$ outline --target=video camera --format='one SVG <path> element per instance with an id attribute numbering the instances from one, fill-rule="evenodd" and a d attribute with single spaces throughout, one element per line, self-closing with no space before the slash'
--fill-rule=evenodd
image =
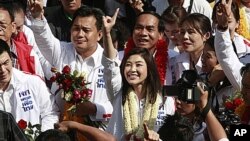
<path id="1" fill-rule="evenodd" d="M 167 85 L 163 86 L 162 94 L 168 96 L 172 96 L 179 97 L 177 98 L 188 103 L 197 103 L 200 99 L 200 95 L 201 95 L 200 91 L 197 86 L 197 83 L 199 83 L 204 90 L 207 90 L 207 86 L 205 82 L 203 77 L 199 76 L 195 70 L 185 70 L 180 78 L 175 85 Z"/>

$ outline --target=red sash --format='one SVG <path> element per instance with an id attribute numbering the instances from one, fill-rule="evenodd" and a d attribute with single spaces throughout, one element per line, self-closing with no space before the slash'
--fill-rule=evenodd
<path id="1" fill-rule="evenodd" d="M 32 48 L 30 45 L 28 45 L 27 39 L 23 32 L 20 32 L 14 39 L 13 41 L 15 45 L 16 49 L 17 57 L 18 62 L 20 66 L 20 70 L 31 73 L 31 74 L 35 74 L 35 61 L 34 56 L 30 56 Z"/>

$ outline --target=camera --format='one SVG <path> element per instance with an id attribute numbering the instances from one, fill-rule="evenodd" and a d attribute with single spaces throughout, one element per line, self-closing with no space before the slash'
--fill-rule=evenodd
<path id="1" fill-rule="evenodd" d="M 207 90 L 207 87 L 206 82 L 205 82 L 203 77 L 198 75 L 196 71 L 194 70 L 185 70 L 182 75 L 180 79 L 177 81 L 175 85 L 167 85 L 163 86 L 162 93 L 165 96 L 174 96 L 183 101 L 189 103 L 197 103 L 200 99 L 200 95 L 201 95 L 200 91 L 197 86 L 198 83 L 204 90 Z"/>

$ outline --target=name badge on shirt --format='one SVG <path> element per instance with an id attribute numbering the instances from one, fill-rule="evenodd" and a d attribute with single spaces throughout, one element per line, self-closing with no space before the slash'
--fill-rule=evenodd
<path id="1" fill-rule="evenodd" d="M 97 81 L 97 88 L 105 88 L 105 83 L 103 77 L 103 69 L 98 69 L 98 73 L 97 78 L 98 76 Z"/>
<path id="2" fill-rule="evenodd" d="M 27 90 L 19 92 L 19 96 L 21 103 L 22 107 L 24 111 L 25 112 L 29 111 L 33 109 L 33 103 L 31 95 L 29 90 Z"/>

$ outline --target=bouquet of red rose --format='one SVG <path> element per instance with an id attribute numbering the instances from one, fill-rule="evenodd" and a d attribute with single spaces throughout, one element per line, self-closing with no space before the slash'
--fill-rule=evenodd
<path id="1" fill-rule="evenodd" d="M 64 106 L 64 112 L 62 115 L 61 120 L 71 120 L 75 121 L 91 126 L 104 129 L 106 128 L 105 124 L 100 121 L 92 121 L 88 115 L 81 117 L 75 115 L 76 109 L 76 104 L 84 102 L 89 101 L 92 95 L 92 90 L 87 87 L 87 85 L 91 82 L 87 82 L 85 73 L 75 70 L 72 72 L 70 67 L 67 64 L 62 70 L 62 72 L 58 72 L 57 68 L 52 68 L 51 71 L 55 74 L 50 79 L 51 82 L 55 82 L 57 83 L 59 87 L 57 91 L 64 90 L 61 94 L 61 96 L 66 102 Z M 84 139 L 82 138 L 78 138 L 78 140 L 84 141 Z"/>
<path id="2" fill-rule="evenodd" d="M 231 110 L 234 112 L 236 108 L 242 104 L 243 102 L 242 94 L 239 92 L 237 92 L 231 96 L 225 97 L 224 100 L 225 98 L 224 103 L 224 105 L 226 109 Z"/>
<path id="3" fill-rule="evenodd" d="M 26 136 L 26 138 L 30 141 L 35 141 L 36 138 L 40 135 L 41 131 L 41 125 L 39 124 L 32 125 L 30 122 L 28 124 L 25 120 L 21 119 L 22 120 L 18 121 L 18 125 L 20 129 L 21 128 Z"/>
<path id="4" fill-rule="evenodd" d="M 92 94 L 92 90 L 87 88 L 87 85 L 90 84 L 90 83 L 86 81 L 85 76 L 86 75 L 82 72 L 79 72 L 76 70 L 71 73 L 71 70 L 69 66 L 67 65 L 63 68 L 62 72 L 58 72 L 56 68 L 52 68 L 51 70 L 55 75 L 50 78 L 51 83 L 52 82 L 56 82 L 59 86 L 59 89 L 56 91 L 63 90 L 62 97 L 66 102 L 73 103 L 75 104 L 68 110 L 72 110 L 74 111 L 76 107 L 75 105 L 82 102 L 87 101 L 91 98 Z"/>

